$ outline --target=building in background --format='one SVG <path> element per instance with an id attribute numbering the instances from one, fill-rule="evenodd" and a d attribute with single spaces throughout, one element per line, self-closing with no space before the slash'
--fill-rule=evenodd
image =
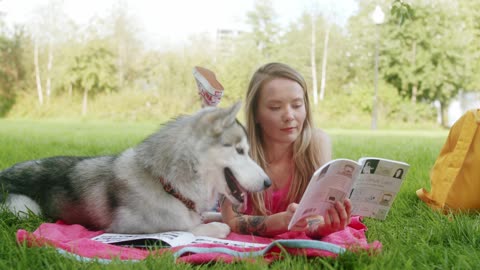
<path id="1" fill-rule="evenodd" d="M 227 28 L 220 28 L 222 29 L 217 29 L 215 41 L 216 47 L 216 55 L 221 57 L 226 56 L 232 55 L 234 53 L 235 45 L 235 40 L 244 32 L 242 31 L 237 29 Z"/>
<path id="2" fill-rule="evenodd" d="M 455 99 L 453 99 L 448 108 L 447 114 L 448 120 L 447 122 L 449 127 L 450 127 L 468 110 L 477 108 L 480 109 L 480 91 L 470 92 L 465 92 L 461 91 Z"/>

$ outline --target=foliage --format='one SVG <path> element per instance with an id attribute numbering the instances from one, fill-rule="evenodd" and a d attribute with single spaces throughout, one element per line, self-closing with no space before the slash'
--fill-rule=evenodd
<path id="1" fill-rule="evenodd" d="M 401 95 L 411 97 L 414 101 L 417 96 L 429 101 L 438 100 L 446 105 L 464 86 L 466 81 L 462 55 L 458 53 L 467 45 L 465 33 L 457 34 L 458 30 L 451 24 L 445 22 L 455 22 L 459 19 L 449 15 L 451 7 L 443 5 L 430 5 L 428 6 L 417 6 L 415 15 L 412 20 L 405 23 L 402 28 L 393 27 L 388 40 L 395 41 L 386 45 L 385 52 L 389 57 L 385 75 L 386 79 L 396 87 Z M 419 26 L 434 23 L 436 27 L 419 28 Z"/>
<path id="2" fill-rule="evenodd" d="M 279 37 L 279 29 L 275 19 L 277 17 L 274 10 L 271 8 L 272 4 L 271 0 L 260 0 L 255 2 L 255 7 L 253 11 L 247 13 L 247 21 L 252 28 L 251 32 L 250 37 L 254 42 L 255 46 L 261 53 L 263 55 L 267 57 L 272 57 L 276 52 L 276 48 L 275 44 L 277 44 Z"/>
<path id="3" fill-rule="evenodd" d="M 313 108 L 315 117 L 314 119 L 318 121 L 317 126 L 331 128 L 342 128 L 367 129 L 370 127 L 373 102 L 372 94 L 374 90 L 373 84 L 351 84 L 329 98 L 321 102 L 318 106 Z M 418 128 L 430 129 L 435 126 L 436 117 L 434 108 L 428 104 L 413 104 L 405 100 L 397 94 L 396 89 L 386 83 L 381 82 L 379 86 L 378 102 L 379 106 L 378 125 L 384 129 L 409 128 L 407 129 Z"/>
<path id="4" fill-rule="evenodd" d="M 16 65 L 23 78 L 2 83 L 0 103 L 10 104 L 2 109 L 10 111 L 10 118 L 20 112 L 25 116 L 64 117 L 57 109 L 64 105 L 63 101 L 82 102 L 76 95 L 87 90 L 89 95 L 104 100 L 119 100 L 130 94 L 143 98 L 130 100 L 139 103 L 123 107 L 126 116 L 140 108 L 147 113 L 141 115 L 154 115 L 158 106 L 172 112 L 183 113 L 191 110 L 198 97 L 191 70 L 197 64 L 214 70 L 225 89 L 224 100 L 228 103 L 243 99 L 251 74 L 262 64 L 272 61 L 286 62 L 302 73 L 310 89 L 314 89 L 310 57 L 312 21 L 315 22 L 316 40 L 315 65 L 320 68 L 323 60 L 324 38 L 327 28 L 330 28 L 325 99 L 318 110 L 321 119 L 326 114 L 333 120 L 344 119 L 351 108 L 333 105 L 343 103 L 354 104 L 358 115 L 359 126 L 368 127 L 373 90 L 374 54 L 378 35 L 380 52 L 379 81 L 379 95 L 387 94 L 380 99 L 384 128 L 391 122 L 417 123 L 433 121 L 431 102 L 440 101 L 444 110 L 459 91 L 475 91 L 480 89 L 480 41 L 480 4 L 475 1 L 435 1 L 425 0 L 408 3 L 402 0 L 360 1 L 358 13 L 350 18 L 346 27 L 337 26 L 328 16 L 306 10 L 302 16 L 287 26 L 280 25 L 271 0 L 256 1 L 254 8 L 244 16 L 250 30 L 242 31 L 224 29 L 227 36 L 214 38 L 199 34 L 190 37 L 187 43 L 177 48 L 149 48 L 140 42 L 141 28 L 124 3 L 119 2 L 106 17 L 95 17 L 86 28 L 74 24 L 62 11 L 62 2 L 54 1 L 38 10 L 36 19 L 28 24 L 37 26 L 26 29 L 14 43 L 12 35 L 2 34 L 2 46 L 19 48 L 13 62 L 6 56 L 7 48 L 0 53 L 0 70 L 12 75 Z M 52 81 L 54 99 L 62 104 L 46 104 L 52 108 L 40 109 L 45 113 L 24 112 L 29 108 L 36 108 L 35 99 L 26 96 L 36 94 L 33 72 L 32 37 L 39 39 L 40 51 L 40 68 L 42 83 L 48 78 Z M 369 17 L 377 3 L 388 13 L 385 24 L 376 27 Z M 53 68 L 47 73 L 48 54 L 53 47 Z M 385 82 L 396 88 L 396 93 L 388 86 L 383 87 Z M 104 111 L 103 116 L 108 118 L 113 114 Z M 149 107 L 144 104 L 158 104 Z"/>
<path id="5" fill-rule="evenodd" d="M 462 53 L 467 56 L 463 58 L 466 71 L 467 80 L 465 89 L 467 90 L 480 91 L 480 75 L 480 52 L 479 48 L 480 34 L 480 2 L 476 1 L 459 1 L 458 14 L 462 17 L 459 23 L 463 31 L 467 32 L 466 37 L 467 46 Z M 462 16 L 460 15 L 467 14 L 467 16 Z"/>
<path id="6" fill-rule="evenodd" d="M 24 51 L 23 45 L 25 34 L 24 29 L 16 26 L 13 35 L 9 36 L 6 32 L 0 31 L 0 63 L 4 63 L 0 65 L 0 116 L 5 115 L 15 103 L 16 93 L 14 92 L 21 87 L 25 79 L 26 72 L 22 58 Z"/>
<path id="7" fill-rule="evenodd" d="M 397 19 L 399 25 L 402 25 L 405 21 L 405 20 L 409 19 L 414 16 L 414 9 L 407 3 L 401 0 L 394 0 L 391 7 L 390 12 L 391 16 Z"/>
<path id="8" fill-rule="evenodd" d="M 399 95 L 414 103 L 431 103 L 438 100 L 441 104 L 444 111 L 452 99 L 456 97 L 459 91 L 473 87 L 472 79 L 474 78 L 473 63 L 470 59 L 471 55 L 466 52 L 473 47 L 478 49 L 478 45 L 472 45 L 472 41 L 475 40 L 475 29 L 462 22 L 466 19 L 470 21 L 472 14 L 460 9 L 459 2 L 453 1 L 416 1 L 412 6 L 396 1 L 391 11 L 395 17 L 387 17 L 386 23 L 378 27 L 381 33 L 379 41 L 380 45 L 380 75 L 397 89 Z M 368 19 L 368 11 L 373 9 L 373 2 L 361 2 L 359 14 L 351 20 L 355 40 L 366 40 L 364 47 L 373 51 L 373 41 L 368 45 L 368 36 L 373 34 L 372 24 Z M 360 49 L 360 54 L 356 56 L 358 64 L 363 67 L 371 56 L 363 56 Z M 400 24 L 397 22 L 399 12 L 407 12 L 409 17 Z M 366 33 L 361 33 L 357 28 L 367 29 Z M 458 26 L 462 28 L 460 32 Z"/>
<path id="9" fill-rule="evenodd" d="M 93 41 L 88 44 L 88 46 L 75 57 L 73 65 L 70 69 L 75 87 L 75 89 L 81 90 L 92 91 L 93 93 L 104 92 L 110 93 L 112 91 L 116 89 L 115 73 L 114 56 L 112 52 L 100 41 Z"/>

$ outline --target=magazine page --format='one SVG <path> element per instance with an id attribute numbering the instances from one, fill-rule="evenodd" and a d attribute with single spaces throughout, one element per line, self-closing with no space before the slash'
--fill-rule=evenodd
<path id="1" fill-rule="evenodd" d="M 104 243 L 121 245 L 134 246 L 140 247 L 143 246 L 151 246 L 155 245 L 164 246 L 166 244 L 171 247 L 179 246 L 188 244 L 195 241 L 195 237 L 192 233 L 183 231 L 172 231 L 168 232 L 149 234 L 126 234 L 104 233 L 91 239 L 97 241 Z"/>
<path id="2" fill-rule="evenodd" d="M 360 173 L 360 167 L 358 163 L 352 160 L 344 159 L 337 159 L 327 163 L 314 173 L 308 185 L 296 211 L 290 222 L 288 228 L 289 230 L 299 221 L 306 217 L 319 215 L 323 216 L 328 208 L 337 201 L 341 201 L 348 196 L 353 184 L 353 180 Z"/>
<path id="3" fill-rule="evenodd" d="M 350 195 L 350 199 L 352 202 L 352 214 L 384 220 L 386 217 L 408 171 L 409 165 L 403 162 L 379 158 L 372 158 L 368 157 L 360 159 L 360 163 L 362 167 L 361 171 Z"/>
<path id="4" fill-rule="evenodd" d="M 231 240 L 201 236 L 194 236 L 192 233 L 183 231 L 171 231 L 167 232 L 150 234 L 123 234 L 105 233 L 91 239 L 97 241 L 104 243 L 127 246 L 140 247 L 156 246 L 163 247 L 173 247 L 194 244 L 219 244 L 229 246 L 248 248 L 255 247 L 263 247 L 267 244 L 254 243 Z"/>
<path id="5" fill-rule="evenodd" d="M 245 248 L 260 247 L 264 247 L 268 245 L 266 244 L 256 243 L 246 242 L 231 240 L 215 238 L 203 236 L 197 236 L 194 241 L 189 244 L 219 244 L 227 246 L 238 247 Z"/>

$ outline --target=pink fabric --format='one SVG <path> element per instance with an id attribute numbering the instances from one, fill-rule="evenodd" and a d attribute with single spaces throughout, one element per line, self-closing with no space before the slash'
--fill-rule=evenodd
<path id="1" fill-rule="evenodd" d="M 267 209 L 271 211 L 271 214 L 282 212 L 286 210 L 288 205 L 287 199 L 288 189 L 289 191 L 289 186 L 287 186 L 282 189 L 277 190 L 265 193 L 265 204 Z M 246 209 L 243 214 L 252 215 L 253 213 L 253 206 L 250 202 L 252 201 L 251 196 L 250 194 L 246 204 Z"/>
<path id="2" fill-rule="evenodd" d="M 288 206 L 287 197 L 291 184 L 291 179 L 292 181 L 293 173 L 289 179 L 287 184 L 283 188 L 275 190 L 271 188 L 267 189 L 265 193 L 265 205 L 266 209 L 270 211 L 272 215 L 273 214 L 281 212 L 286 211 Z M 249 197 L 246 203 L 246 209 L 243 214 L 252 215 L 253 213 L 253 206 L 251 203 L 252 199 L 249 193 Z"/>
<path id="3" fill-rule="evenodd" d="M 30 247 L 41 246 L 53 246 L 77 255 L 88 258 L 108 259 L 117 258 L 123 260 L 140 260 L 144 259 L 149 255 L 161 254 L 165 252 L 175 252 L 187 246 L 160 249 L 152 252 L 144 249 L 130 248 L 106 244 L 91 240 L 91 238 L 104 232 L 102 231 L 90 231 L 79 225 L 68 225 L 59 221 L 56 223 L 44 223 L 32 233 L 21 229 L 17 231 L 17 240 L 20 244 L 24 243 Z M 353 251 L 358 250 L 381 251 L 381 243 L 377 241 L 368 244 L 365 234 L 366 227 L 361 221 L 359 217 L 353 217 L 349 226 L 344 230 L 330 234 L 320 240 L 338 245 Z M 197 264 L 215 261 L 233 262 L 239 259 L 231 255 L 215 252 L 208 253 L 194 253 L 186 254 L 178 258 L 177 261 Z M 267 238 L 249 235 L 243 235 L 231 233 L 227 239 L 268 244 L 277 239 L 310 239 L 304 233 L 296 232 L 288 232 L 272 238 Z M 333 253 L 322 250 L 307 248 L 287 248 L 288 253 L 305 255 L 309 257 L 322 256 L 336 256 Z M 268 251 L 264 256 L 265 260 L 269 262 L 276 260 L 281 259 L 281 251 L 279 247 L 275 247 Z M 261 248 L 252 248 L 248 249 L 236 247 L 228 247 L 221 245 L 203 244 L 189 245 L 195 247 L 223 247 L 239 251 L 255 251 L 263 249 Z"/>

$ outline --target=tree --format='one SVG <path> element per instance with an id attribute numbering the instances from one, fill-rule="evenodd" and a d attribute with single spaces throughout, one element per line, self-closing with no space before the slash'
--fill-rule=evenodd
<path id="1" fill-rule="evenodd" d="M 414 14 L 414 10 L 411 8 L 410 4 L 406 3 L 401 0 L 394 0 L 391 6 L 391 8 L 390 13 L 393 19 L 397 20 L 398 25 L 402 25 L 406 20 L 411 18 Z"/>
<path id="2" fill-rule="evenodd" d="M 89 93 L 94 94 L 102 92 L 110 92 L 117 89 L 117 80 L 115 80 L 116 69 L 115 62 L 115 54 L 111 52 L 110 48 L 106 46 L 104 41 L 99 40 L 95 40 L 89 42 L 85 48 L 75 58 L 74 64 L 70 70 L 74 79 L 76 88 L 83 91 L 82 110 L 82 116 L 87 115 L 88 101 L 88 97 Z"/>
<path id="3" fill-rule="evenodd" d="M 25 43 L 27 39 L 27 35 L 23 27 L 16 25 L 11 32 L 3 22 L 3 13 L 0 12 L 0 116 L 4 116 L 10 109 L 14 105 L 16 97 L 16 91 L 21 88 L 21 86 L 26 79 L 27 71 L 23 61 L 25 47 Z"/>
<path id="4" fill-rule="evenodd" d="M 313 5 L 311 15 L 311 45 L 310 52 L 311 50 L 310 58 L 311 64 L 312 86 L 313 97 L 314 105 L 318 105 L 318 92 L 317 79 L 316 58 L 316 28 L 315 26 L 317 14 L 316 13 L 316 5 Z M 322 75 L 322 81 L 322 83 L 324 78 Z M 324 49 L 324 52 L 326 52 L 326 49 Z M 323 96 L 321 96 L 321 99 L 323 99 Z M 324 56 L 325 58 L 325 53 Z M 323 75 L 324 73 L 321 74 Z"/>
<path id="5" fill-rule="evenodd" d="M 321 62 L 322 72 L 320 83 L 320 91 L 323 87 L 323 97 L 325 97 L 326 89 L 328 84 L 332 95 L 338 93 L 348 81 L 347 78 L 348 59 L 345 59 L 349 44 L 345 41 L 346 37 L 342 33 L 342 29 L 333 23 L 327 21 L 321 14 L 317 14 L 314 20 L 316 24 L 312 25 L 312 18 L 311 11 L 302 15 L 297 22 L 292 23 L 285 33 L 281 38 L 278 47 L 277 59 L 287 62 L 296 67 L 305 77 L 315 98 L 315 88 L 318 88 L 318 82 L 315 78 L 317 71 L 317 67 Z M 316 41 L 314 46 L 311 45 L 312 40 L 321 40 L 324 42 L 318 43 Z M 327 75 L 327 58 L 329 63 L 328 68 L 330 71 Z M 316 49 L 312 52 L 313 46 Z M 313 38 L 312 33 L 316 33 Z M 328 51 L 328 47 L 333 48 Z"/>
<path id="6" fill-rule="evenodd" d="M 480 47 L 480 2 L 476 1 L 459 1 L 459 14 L 464 14 L 463 19 L 460 23 L 460 26 L 465 29 L 468 29 L 468 33 L 465 37 L 468 43 L 467 48 L 463 53 L 468 56 L 464 59 L 469 76 L 465 90 L 470 91 L 480 91 Z"/>
<path id="7" fill-rule="evenodd" d="M 59 0 L 49 0 L 47 4 L 38 6 L 35 10 L 35 18 L 30 22 L 31 28 L 30 30 L 33 34 L 34 49 L 33 57 L 33 61 L 35 69 L 36 86 L 39 103 L 41 106 L 44 102 L 44 93 L 47 101 L 51 98 L 52 91 L 54 67 L 54 52 L 58 52 L 58 44 L 61 44 L 64 38 L 70 36 L 67 34 L 69 29 L 64 28 L 69 25 L 69 20 L 63 10 L 63 1 Z M 43 48 L 46 48 L 46 59 L 42 56 Z M 42 77 L 44 77 L 45 83 L 45 88 L 42 87 Z"/>
<path id="8" fill-rule="evenodd" d="M 322 72 L 321 81 L 320 96 L 320 100 L 324 99 L 326 84 L 327 67 L 328 49 L 331 25 L 327 24 L 326 30 L 325 32 L 324 45 L 322 61 Z"/>
<path id="9" fill-rule="evenodd" d="M 276 17 L 275 11 L 272 8 L 272 4 L 271 0 L 259 0 L 255 2 L 255 7 L 254 11 L 248 12 L 247 15 L 247 23 L 251 26 L 252 30 L 251 35 L 249 35 L 255 43 L 256 48 L 267 58 L 271 57 L 276 54 L 276 46 L 275 46 L 278 42 L 278 38 L 280 33 L 279 29 L 278 24 L 275 19 Z"/>
<path id="10" fill-rule="evenodd" d="M 38 99 L 40 106 L 42 106 L 44 102 L 44 98 L 43 94 L 41 78 L 40 72 L 39 53 L 39 42 L 37 37 L 35 37 L 34 40 L 34 57 L 33 62 L 34 60 L 35 74 L 37 91 Z"/>
<path id="11" fill-rule="evenodd" d="M 107 18 L 106 24 L 107 32 L 111 34 L 105 36 L 112 42 L 111 46 L 116 50 L 115 56 L 116 55 L 117 84 L 120 89 L 124 89 L 127 85 L 132 85 L 135 80 L 135 75 L 141 67 L 142 63 L 138 61 L 140 55 L 142 50 L 141 43 L 137 36 L 140 31 L 137 26 L 135 18 L 128 13 L 128 7 L 126 1 L 120 1 L 113 9 L 111 14 Z"/>
<path id="12" fill-rule="evenodd" d="M 389 33 L 385 43 L 385 49 L 381 52 L 386 55 L 387 61 L 384 66 L 384 78 L 398 89 L 399 94 L 410 99 L 412 103 L 416 103 L 419 99 L 425 102 L 439 101 L 441 105 L 442 124 L 446 126 L 445 111 L 451 99 L 455 97 L 461 89 L 465 89 L 473 75 L 466 65 L 470 56 L 464 53 L 468 49 L 473 34 L 472 29 L 467 29 L 463 16 L 459 12 L 459 7 L 457 1 L 443 2 L 420 1 L 414 8 L 414 15 L 400 26 L 391 20 L 386 26 Z"/>

